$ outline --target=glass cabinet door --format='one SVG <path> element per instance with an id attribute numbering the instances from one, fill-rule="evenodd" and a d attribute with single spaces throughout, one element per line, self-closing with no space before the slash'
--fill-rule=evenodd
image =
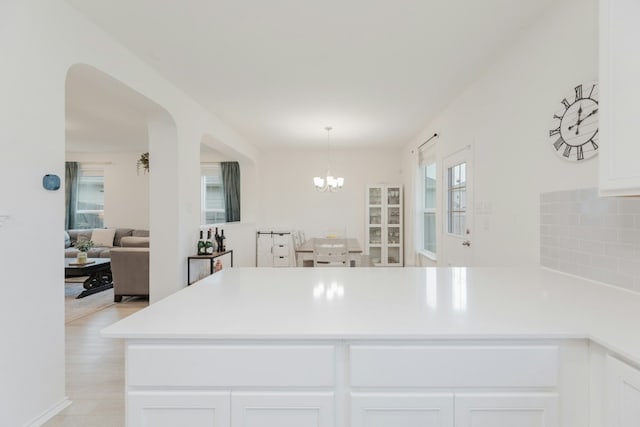
<path id="1" fill-rule="evenodd" d="M 369 230 L 369 244 L 378 245 L 382 244 L 382 228 L 380 227 L 370 227 Z"/>
<path id="2" fill-rule="evenodd" d="M 389 247 L 387 250 L 387 263 L 390 264 L 396 264 L 400 263 L 400 248 L 398 247 Z"/>
<path id="3" fill-rule="evenodd" d="M 370 247 L 369 250 L 369 254 L 371 263 L 375 265 L 380 264 L 382 260 L 382 256 L 381 247 Z"/>
<path id="4" fill-rule="evenodd" d="M 401 224 L 400 223 L 400 208 L 398 207 L 389 207 L 388 210 L 387 223 L 393 225 Z"/>
<path id="5" fill-rule="evenodd" d="M 369 224 L 382 224 L 382 208 L 380 207 L 373 207 L 369 208 Z"/>
<path id="6" fill-rule="evenodd" d="M 378 187 L 374 188 L 370 188 L 369 191 L 369 204 L 372 205 L 381 205 L 382 203 L 382 188 Z"/>
<path id="7" fill-rule="evenodd" d="M 395 245 L 400 244 L 400 228 L 398 227 L 389 226 L 388 228 L 387 235 L 387 243 L 391 245 Z"/>
<path id="8" fill-rule="evenodd" d="M 387 190 L 387 204 L 390 205 L 400 205 L 400 188 L 398 187 L 389 187 Z"/>

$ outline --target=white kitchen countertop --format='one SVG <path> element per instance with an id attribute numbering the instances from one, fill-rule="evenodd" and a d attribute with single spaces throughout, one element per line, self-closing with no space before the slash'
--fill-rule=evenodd
<path id="1" fill-rule="evenodd" d="M 640 294 L 539 268 L 229 268 L 204 279 L 102 330 L 105 337 L 143 339 L 305 339 L 515 339 L 588 338 L 629 359 L 640 362 Z"/>

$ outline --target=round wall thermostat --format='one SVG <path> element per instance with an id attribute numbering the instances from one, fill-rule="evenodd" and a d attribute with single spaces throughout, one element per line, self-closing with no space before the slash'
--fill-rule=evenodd
<path id="1" fill-rule="evenodd" d="M 60 187 L 60 180 L 59 176 L 52 174 L 46 174 L 43 178 L 43 187 L 47 190 L 54 191 L 59 189 Z"/>

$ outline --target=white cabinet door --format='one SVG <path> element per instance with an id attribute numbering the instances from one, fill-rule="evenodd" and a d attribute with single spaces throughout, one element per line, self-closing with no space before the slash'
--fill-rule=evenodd
<path id="1" fill-rule="evenodd" d="M 605 422 L 607 427 L 636 427 L 640 426 L 640 372 L 628 365 L 610 356 L 607 356 L 605 366 L 606 387 L 605 396 Z"/>
<path id="2" fill-rule="evenodd" d="M 259 233 L 257 236 L 257 267 L 273 267 L 273 252 L 272 254 L 273 242 L 272 235 L 265 233 Z"/>
<path id="3" fill-rule="evenodd" d="M 455 427 L 559 427 L 558 416 L 558 396 L 554 393 L 531 394 L 527 393 L 506 393 L 502 394 L 492 393 L 484 393 L 482 394 L 456 394 L 455 405 Z"/>
<path id="4" fill-rule="evenodd" d="M 334 413 L 334 394 L 329 392 L 304 393 L 270 392 L 233 392 L 232 397 L 232 427 L 331 427 L 335 426 Z"/>
<path id="5" fill-rule="evenodd" d="M 453 427 L 453 394 L 449 393 L 435 394 L 423 394 L 391 393 L 385 394 L 351 393 L 351 427 Z"/>
<path id="6" fill-rule="evenodd" d="M 178 426 L 201 427 L 226 427 L 230 425 L 230 392 L 214 392 L 151 391 L 147 392 L 128 392 L 127 427 L 173 427 Z"/>
<path id="7" fill-rule="evenodd" d="M 640 28 L 637 23 L 640 12 L 640 2 L 636 0 L 600 0 L 600 66 L 599 70 L 600 86 L 600 109 L 599 114 L 600 126 L 599 185 L 601 195 L 640 195 L 640 169 L 637 162 L 640 157 L 637 128 L 638 118 L 638 100 L 640 96 L 640 45 L 637 41 L 640 37 Z"/>

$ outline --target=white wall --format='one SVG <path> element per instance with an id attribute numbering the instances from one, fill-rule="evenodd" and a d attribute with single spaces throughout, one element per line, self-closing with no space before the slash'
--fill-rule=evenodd
<path id="1" fill-rule="evenodd" d="M 250 161 L 257 161 L 257 150 L 94 25 L 61 0 L 13 0 L 0 3 L 0 50 L 3 54 L 3 65 L 0 69 L 0 92 L 4 101 L 0 104 L 0 214 L 10 217 L 0 228 L 0 277 L 7 305 L 0 313 L 0 333 L 4 339 L 0 351 L 0 398 L 4 408 L 0 413 L 0 426 L 38 425 L 65 404 L 64 319 L 62 230 L 64 218 L 64 191 L 45 191 L 41 185 L 42 176 L 50 172 L 64 177 L 65 145 L 65 85 L 68 69 L 75 64 L 88 64 L 112 76 L 147 99 L 149 106 L 149 147 L 153 164 L 163 173 L 149 173 L 151 244 L 151 293 L 153 302 L 186 285 L 186 256 L 193 252 L 193 239 L 199 227 L 199 144 L 204 134 L 211 135 Z M 32 258 L 34 243 L 37 247 L 37 266 Z"/>
<path id="2" fill-rule="evenodd" d="M 386 183 L 399 184 L 402 180 L 400 169 L 400 153 L 396 150 L 332 150 L 331 171 L 334 176 L 341 176 L 345 178 L 344 188 L 336 193 L 321 193 L 315 190 L 313 183 L 313 176 L 325 176 L 327 165 L 327 151 L 293 150 L 271 150 L 261 156 L 259 185 L 260 203 L 258 229 L 300 229 L 305 231 L 307 237 L 322 236 L 327 230 L 346 229 L 347 235 L 357 238 L 364 246 L 365 210 L 365 192 L 367 184 Z"/>
<path id="3" fill-rule="evenodd" d="M 475 221 L 471 236 L 475 265 L 539 265 L 539 200 L 541 192 L 597 186 L 597 158 L 574 165 L 557 157 L 549 141 L 553 113 L 560 107 L 560 101 L 579 83 L 597 80 L 598 41 L 596 0 L 562 0 L 529 28 L 525 28 L 523 36 L 515 40 L 505 53 L 491 64 L 486 73 L 482 75 L 456 99 L 412 141 L 403 149 L 402 162 L 407 192 L 412 199 L 415 189 L 416 147 L 436 131 L 442 136 L 437 140 L 437 155 L 439 162 L 448 154 L 468 144 L 472 144 L 474 153 Z M 425 262 L 415 255 L 415 243 L 407 239 L 407 261 Z M 411 213 L 415 202 L 407 197 L 407 222 L 414 222 Z M 438 239 L 438 248 L 442 247 L 442 235 Z M 438 229 L 443 230 L 441 215 Z M 407 237 L 413 237 L 413 232 L 406 232 Z"/>
<path id="4" fill-rule="evenodd" d="M 100 164 L 104 169 L 105 200 L 104 213 L 104 227 L 115 228 L 121 227 L 125 228 L 149 229 L 149 175 L 143 172 L 138 173 L 137 163 L 140 153 L 134 152 L 86 153 L 66 152 L 66 161 L 73 161 Z"/>

